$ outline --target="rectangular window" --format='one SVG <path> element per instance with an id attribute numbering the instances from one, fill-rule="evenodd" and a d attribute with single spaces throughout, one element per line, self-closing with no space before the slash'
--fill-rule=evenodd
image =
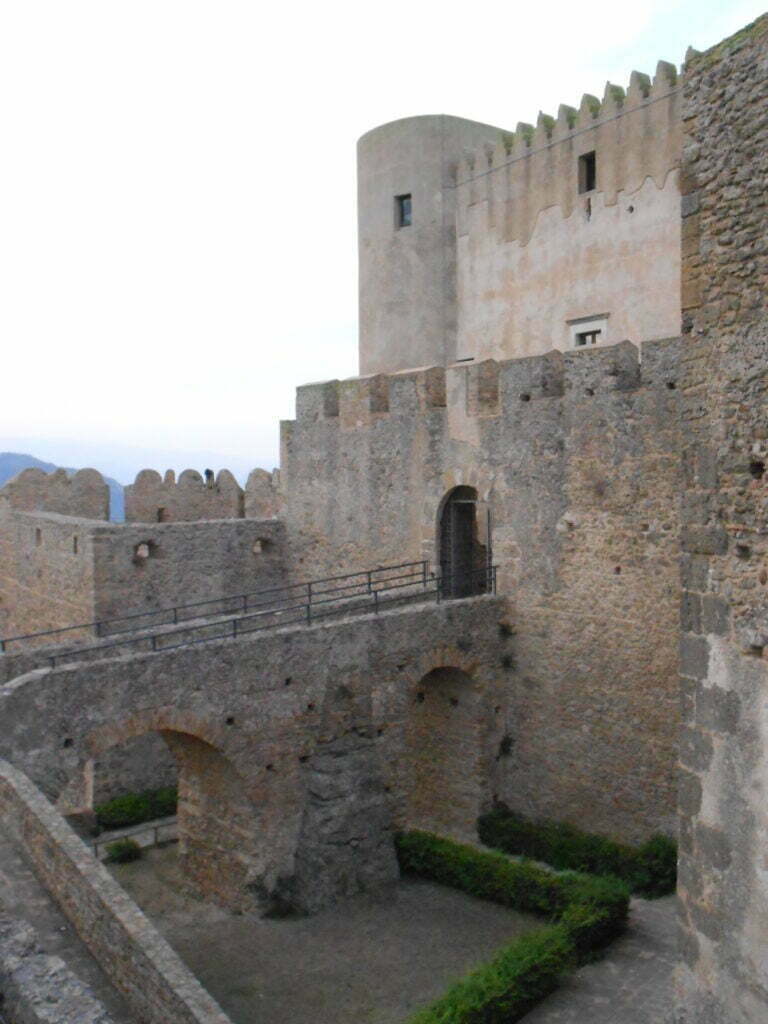
<path id="1" fill-rule="evenodd" d="M 608 313 L 581 318 L 567 322 L 571 343 L 574 348 L 599 346 L 604 345 L 608 342 Z"/>
<path id="2" fill-rule="evenodd" d="M 597 344 L 601 334 L 601 330 L 599 329 L 579 332 L 575 333 L 575 347 L 580 347 Z"/>
<path id="3" fill-rule="evenodd" d="M 395 197 L 395 208 L 396 228 L 401 228 L 411 226 L 412 222 L 412 199 L 411 194 L 406 194 Z"/>
<path id="4" fill-rule="evenodd" d="M 579 193 L 584 193 L 592 191 L 596 188 L 596 153 L 593 151 L 579 156 L 578 167 L 578 187 Z"/>

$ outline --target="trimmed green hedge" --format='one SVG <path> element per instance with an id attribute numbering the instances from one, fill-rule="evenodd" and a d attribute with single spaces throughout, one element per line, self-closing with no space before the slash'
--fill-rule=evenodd
<path id="1" fill-rule="evenodd" d="M 112 863 L 125 863 L 137 860 L 142 857 L 142 849 L 137 842 L 129 838 L 124 838 L 107 845 L 105 861 Z"/>
<path id="2" fill-rule="evenodd" d="M 571 825 L 548 821 L 534 822 L 506 809 L 497 809 L 479 818 L 478 833 L 482 842 L 488 846 L 515 855 L 521 855 L 545 862 L 556 868 L 580 871 L 602 876 L 611 875 L 623 880 L 634 893 L 649 898 L 656 898 L 675 892 L 677 849 L 674 841 L 663 835 L 654 836 L 640 847 L 632 847 L 595 834 L 583 832 Z"/>
<path id="3" fill-rule="evenodd" d="M 176 815 L 178 796 L 176 788 L 167 787 L 118 797 L 94 808 L 98 824 L 104 829 L 122 828 L 143 823 L 158 818 Z"/>
<path id="4" fill-rule="evenodd" d="M 512 860 L 500 853 L 480 850 L 426 833 L 410 832 L 397 835 L 396 846 L 401 870 L 460 889 L 472 895 L 546 917 L 550 923 L 515 940 L 489 962 L 452 986 L 442 998 L 413 1017 L 409 1024 L 513 1024 L 556 987 L 563 974 L 594 957 L 596 952 L 625 930 L 630 894 L 621 881 L 571 873 L 557 875 L 537 865 Z"/>

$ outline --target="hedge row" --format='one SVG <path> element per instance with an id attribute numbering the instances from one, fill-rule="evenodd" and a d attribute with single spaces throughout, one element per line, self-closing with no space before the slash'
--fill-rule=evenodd
<path id="1" fill-rule="evenodd" d="M 562 975 L 588 959 L 625 929 L 630 896 L 627 889 L 619 880 L 574 874 L 556 875 L 538 865 L 514 861 L 499 853 L 486 852 L 426 833 L 410 832 L 397 835 L 396 844 L 401 870 L 460 889 L 472 895 L 497 902 L 516 910 L 535 913 L 548 918 L 550 923 L 515 940 L 489 962 L 452 986 L 442 998 L 413 1017 L 409 1024 L 513 1024 L 556 987 Z"/>
<path id="2" fill-rule="evenodd" d="M 556 868 L 618 877 L 635 893 L 648 898 L 655 898 L 675 892 L 677 851 L 674 841 L 663 835 L 654 836 L 640 847 L 631 847 L 594 834 L 583 832 L 571 825 L 548 821 L 534 822 L 506 809 L 497 809 L 480 817 L 477 832 L 483 844 L 509 854 L 520 855 L 546 862 Z"/>
<path id="3" fill-rule="evenodd" d="M 124 828 L 158 818 L 176 815 L 178 796 L 176 788 L 169 787 L 121 796 L 94 808 L 98 823 L 104 829 Z"/>

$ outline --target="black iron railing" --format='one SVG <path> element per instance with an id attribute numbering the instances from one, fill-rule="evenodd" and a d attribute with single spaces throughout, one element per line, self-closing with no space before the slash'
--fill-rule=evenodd
<path id="1" fill-rule="evenodd" d="M 226 638 L 235 638 L 263 630 L 302 624 L 310 624 L 335 616 L 376 613 L 388 605 L 433 599 L 439 602 L 452 598 L 496 594 L 497 566 L 489 566 L 476 570 L 438 577 L 430 576 L 427 561 L 370 571 L 374 573 L 419 566 L 420 572 L 404 573 L 376 581 L 366 572 L 331 578 L 313 583 L 326 583 L 347 579 L 351 576 L 366 576 L 361 590 L 350 594 L 350 587 L 339 586 L 323 591 L 311 590 L 305 593 L 304 600 L 288 605 L 279 605 L 185 626 L 172 625 L 164 631 L 131 636 L 128 630 L 113 634 L 117 639 L 87 646 L 74 647 L 41 656 L 40 663 L 54 667 L 67 659 L 115 648 L 137 648 L 149 651 L 164 651 Z"/>
<path id="2" fill-rule="evenodd" d="M 0 639 L 0 652 L 8 651 L 9 645 L 47 638 L 63 637 L 76 631 L 93 630 L 96 637 L 107 637 L 149 630 L 160 626 L 175 625 L 185 620 L 241 614 L 267 607 L 271 609 L 290 604 L 303 606 L 324 601 L 331 594 L 337 594 L 339 599 L 373 592 L 374 588 L 390 581 L 407 579 L 427 585 L 429 574 L 429 561 L 418 561 L 383 567 L 239 594 L 181 604 L 166 608 L 127 613 L 119 616 Z"/>

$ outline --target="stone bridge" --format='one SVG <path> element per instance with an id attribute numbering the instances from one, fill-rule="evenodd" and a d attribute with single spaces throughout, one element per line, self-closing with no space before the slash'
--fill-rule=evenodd
<path id="1" fill-rule="evenodd" d="M 190 646 L 31 671 L 0 687 L 0 756 L 22 770 L 66 814 L 92 806 L 94 764 L 104 752 L 146 733 L 160 733 L 178 762 L 180 855 L 189 879 L 204 895 L 234 909 L 317 909 L 341 897 L 385 887 L 397 876 L 391 833 L 394 827 L 421 827 L 459 836 L 472 835 L 478 812 L 494 798 L 499 754 L 509 730 L 510 689 L 504 668 L 511 665 L 507 604 L 502 598 L 489 596 L 411 607 L 371 615 Z"/>

